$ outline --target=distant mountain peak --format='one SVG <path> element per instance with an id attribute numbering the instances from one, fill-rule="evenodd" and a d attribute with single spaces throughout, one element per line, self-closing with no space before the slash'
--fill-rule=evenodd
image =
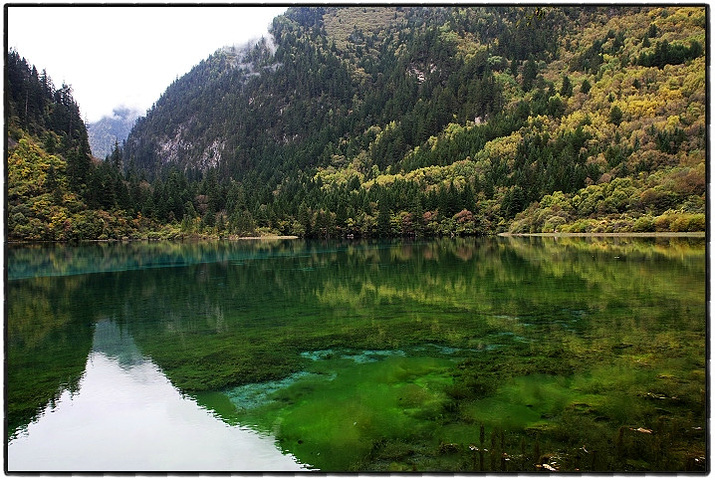
<path id="1" fill-rule="evenodd" d="M 99 120 L 88 124 L 88 134 L 90 146 L 93 155 L 98 158 L 103 159 L 112 152 L 115 143 L 120 145 L 125 141 L 136 121 L 143 113 L 138 109 L 131 107 L 122 105 L 114 108 L 111 115 L 106 115 Z"/>

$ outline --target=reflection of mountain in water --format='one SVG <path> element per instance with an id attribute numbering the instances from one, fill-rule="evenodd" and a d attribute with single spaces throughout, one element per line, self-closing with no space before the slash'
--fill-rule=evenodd
<path id="1" fill-rule="evenodd" d="M 65 390 L 53 407 L 47 410 L 28 426 L 24 432 L 8 443 L 8 469 L 15 472 L 28 471 L 207 471 L 294 470 L 302 468 L 293 458 L 284 455 L 276 448 L 274 439 L 239 427 L 227 425 L 178 392 L 155 364 L 141 355 L 132 337 L 112 321 L 102 320 L 95 325 L 94 342 L 79 389 L 73 394 Z"/>
<path id="2" fill-rule="evenodd" d="M 95 324 L 92 353 L 101 353 L 109 359 L 117 362 L 120 367 L 127 370 L 133 367 L 141 364 L 147 361 L 142 355 L 130 334 L 123 329 L 113 321 L 105 320 L 101 320 Z"/>
<path id="3" fill-rule="evenodd" d="M 81 296 L 87 297 L 86 283 L 79 277 L 61 277 L 48 282 L 45 278 L 6 282 L 6 340 L 5 344 L 6 364 L 6 414 L 8 439 L 17 429 L 22 428 L 56 402 L 64 391 L 74 392 L 78 390 L 92 346 L 93 328 L 93 316 L 82 309 Z"/>
<path id="4" fill-rule="evenodd" d="M 11 444 L 11 468 L 19 468 L 23 442 L 35 442 L 25 458 L 55 454 L 57 443 L 83 451 L 83 459 L 71 450 L 64 453 L 70 463 L 52 464 L 52 468 L 89 468 L 89 461 L 125 458 L 146 469 L 177 465 L 177 469 L 196 468 L 196 458 L 221 458 L 210 468 L 248 470 L 261 458 L 226 432 L 237 419 L 235 403 L 215 392 L 232 389 L 239 405 L 263 401 L 266 383 L 293 379 L 311 360 L 300 352 L 372 352 L 405 352 L 429 344 L 437 345 L 440 357 L 468 350 L 475 360 L 456 376 L 466 388 L 454 391 L 472 393 L 472 376 L 486 369 L 501 382 L 518 374 L 584 371 L 597 361 L 609 366 L 614 355 L 627 359 L 635 353 L 662 362 L 663 372 L 673 367 L 671 358 L 659 360 L 665 347 L 689 368 L 677 388 L 680 403 L 700 408 L 700 375 L 704 375 L 704 241 L 694 240 L 487 238 L 394 243 L 347 242 L 226 242 L 142 243 L 80 246 L 69 248 L 16 248 L 7 261 L 23 265 L 8 282 L 8 418 L 21 416 L 25 424 L 55 397 L 57 402 Z M 191 393 L 227 420 L 222 423 L 188 397 L 182 397 L 174 387 Z M 251 445 L 266 444 L 266 459 L 278 454 L 272 440 L 254 436 Z M 653 387 L 628 387 L 659 393 L 667 380 L 652 374 Z M 145 453 L 135 451 L 138 445 L 153 453 L 154 463 L 139 463 Z M 65 436 L 78 429 L 88 429 L 79 440 Z M 115 443 L 121 453 L 100 451 Z M 622 414 L 634 423 L 640 412 Z M 272 432 L 273 419 L 260 426 Z M 622 353 L 620 345 L 639 345 Z M 268 469 L 283 469 L 277 459 Z M 132 469 L 126 462 L 110 467 Z M 287 441 L 283 447 L 299 452 Z"/>

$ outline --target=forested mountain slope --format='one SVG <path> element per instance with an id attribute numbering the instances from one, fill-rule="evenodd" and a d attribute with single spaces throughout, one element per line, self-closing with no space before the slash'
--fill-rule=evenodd
<path id="1" fill-rule="evenodd" d="M 144 236 L 161 228 L 157 221 L 141 217 L 141 211 L 135 207 L 137 198 L 151 188 L 147 183 L 140 184 L 136 177 L 127 178 L 120 172 L 121 154 L 118 148 L 103 162 L 91 156 L 87 130 L 68 84 L 56 89 L 46 71 L 40 72 L 16 51 L 12 50 L 7 54 L 5 119 L 7 128 L 6 149 L 6 238 L 10 241 L 58 241 L 118 238 Z"/>
<path id="2" fill-rule="evenodd" d="M 124 161 L 152 176 L 184 175 L 201 180 L 198 191 L 177 192 L 165 208 L 190 229 L 219 221 L 231 232 L 246 233 L 256 227 L 304 235 L 362 235 L 469 234 L 501 231 L 704 230 L 705 170 L 705 9 L 698 7 L 482 7 L 463 8 L 403 7 L 296 7 L 274 21 L 275 50 L 266 41 L 245 52 L 221 50 L 173 84 L 129 137 Z"/>
<path id="3" fill-rule="evenodd" d="M 408 236 L 553 231 L 701 231 L 705 229 L 706 157 L 705 77 L 706 7 L 612 6 L 351 7 L 293 7 L 273 21 L 272 38 L 241 48 L 222 48 L 173 83 L 134 128 L 121 151 L 124 185 L 142 185 L 130 190 L 125 209 L 164 224 L 173 224 L 184 234 L 240 235 L 274 233 L 308 236 Z"/>

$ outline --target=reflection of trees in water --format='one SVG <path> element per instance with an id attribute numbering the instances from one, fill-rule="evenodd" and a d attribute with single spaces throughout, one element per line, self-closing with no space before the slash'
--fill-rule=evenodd
<path id="1" fill-rule="evenodd" d="M 326 344 L 372 348 L 387 348 L 427 340 L 466 345 L 485 335 L 506 331 L 550 344 L 554 334 L 562 342 L 584 344 L 579 336 L 587 329 L 599 329 L 598 338 L 612 339 L 611 330 L 621 331 L 625 337 L 653 338 L 653 319 L 662 319 L 658 332 L 667 328 L 666 317 L 696 332 L 703 320 L 696 312 L 705 305 L 691 284 L 702 269 L 702 248 L 685 249 L 686 255 L 670 257 L 648 252 L 648 242 L 587 242 L 563 247 L 538 239 L 523 241 L 512 239 L 449 239 L 408 244 L 381 244 L 376 249 L 365 243 L 350 244 L 306 243 L 298 254 L 192 266 L 173 271 L 171 276 L 160 270 L 142 272 L 140 278 L 130 272 L 117 276 L 116 287 L 122 289 L 127 323 L 145 349 L 160 360 L 181 387 L 205 389 L 209 382 L 245 382 L 261 375 L 280 376 L 299 366 L 299 359 L 289 360 L 297 351 L 321 348 Z M 282 366 L 271 373 L 261 373 L 253 357 Z M 684 282 L 681 292 L 667 288 L 673 281 Z M 241 365 L 232 372 L 226 370 L 226 361 Z M 582 348 L 605 349 L 589 340 Z M 646 313 L 649 321 L 633 321 Z M 627 262 L 615 260 L 619 253 Z"/>
<path id="2" fill-rule="evenodd" d="M 593 238 L 514 238 L 506 239 L 484 238 L 447 238 L 418 241 L 394 241 L 390 242 L 333 240 L 334 241 L 272 240 L 243 241 L 95 243 L 76 245 L 51 244 L 21 245 L 10 244 L 7 251 L 8 279 L 118 271 L 221 262 L 237 262 L 273 257 L 301 255 L 318 262 L 330 261 L 338 252 L 385 260 L 405 261 L 421 254 L 427 259 L 438 260 L 440 255 L 454 256 L 467 262 L 477 252 L 491 250 L 507 242 L 516 249 L 532 246 L 565 245 L 581 250 L 612 250 L 626 253 L 639 252 L 648 256 L 659 254 L 672 258 L 701 254 L 704 247 L 704 238 L 611 238 L 597 237 Z"/>
<path id="3" fill-rule="evenodd" d="M 281 240 L 263 240 L 257 241 L 223 242 L 133 242 L 129 243 L 101 242 L 76 245 L 55 244 L 9 245 L 8 252 L 8 275 L 10 279 L 40 276 L 55 276 L 118 271 L 209 263 L 280 254 L 289 254 L 294 250 L 290 242 Z"/>
<path id="4" fill-rule="evenodd" d="M 86 302 L 81 298 L 83 287 L 86 283 L 83 278 L 71 277 L 53 279 L 44 278 L 7 282 L 6 359 L 6 382 L 8 434 L 12 435 L 17 427 L 27 424 L 49 404 L 53 404 L 60 396 L 64 390 L 77 391 L 92 343 L 92 318 L 81 308 Z"/>

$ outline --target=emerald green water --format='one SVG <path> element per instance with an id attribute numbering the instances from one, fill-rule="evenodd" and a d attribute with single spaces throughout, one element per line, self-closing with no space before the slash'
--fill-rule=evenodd
<path id="1" fill-rule="evenodd" d="M 83 438 L 91 438 L 91 428 L 103 429 L 107 446 L 95 440 L 92 467 L 82 464 L 83 442 L 68 443 L 59 455 L 66 460 L 78 451 L 76 464 L 48 459 L 45 470 L 206 470 L 200 459 L 212 456 L 212 470 L 283 470 L 308 467 L 328 471 L 596 471 L 600 472 L 707 470 L 706 273 L 705 238 L 486 238 L 393 242 L 309 242 L 298 240 L 180 243 L 95 244 L 78 246 L 10 246 L 7 251 L 6 404 L 9 470 L 25 470 L 20 460 L 42 455 L 78 422 L 83 423 Z M 202 447 L 191 447 L 178 464 L 152 459 L 146 464 L 121 464 L 137 435 L 153 437 L 149 449 L 176 442 L 179 426 L 188 437 L 203 436 Z M 127 399 L 120 407 L 106 386 L 122 381 Z M 125 410 L 133 412 L 121 429 L 102 420 Z M 185 415 L 153 414 L 162 405 L 177 405 Z M 99 410 L 91 422 L 72 415 Z"/>

